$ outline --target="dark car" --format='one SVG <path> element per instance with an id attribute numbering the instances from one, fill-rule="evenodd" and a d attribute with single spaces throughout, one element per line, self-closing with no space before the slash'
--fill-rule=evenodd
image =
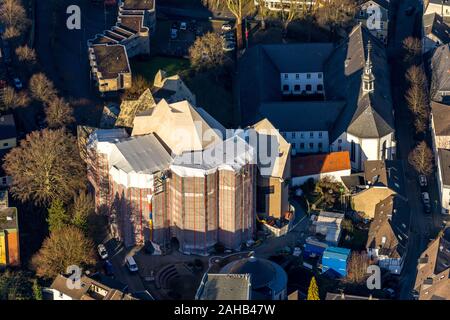
<path id="1" fill-rule="evenodd" d="M 114 274 L 113 266 L 111 262 L 109 260 L 105 260 L 104 265 L 104 270 L 106 275 L 109 276 L 113 276 Z"/>
<path id="2" fill-rule="evenodd" d="M 412 6 L 410 6 L 405 10 L 405 14 L 408 16 L 410 16 L 415 12 L 416 8 Z"/>

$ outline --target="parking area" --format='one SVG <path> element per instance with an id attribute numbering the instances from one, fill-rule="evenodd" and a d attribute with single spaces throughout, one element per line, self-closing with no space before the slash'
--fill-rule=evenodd
<path id="1" fill-rule="evenodd" d="M 187 57 L 189 53 L 189 49 L 193 44 L 197 37 L 201 36 L 209 32 L 213 32 L 221 35 L 227 33 L 227 37 L 235 39 L 234 31 L 230 22 L 226 20 L 198 20 L 178 18 L 172 18 L 170 19 L 158 20 L 156 33 L 153 38 L 152 47 L 157 54 L 167 55 L 181 57 Z M 222 27 L 227 24 L 230 27 Z"/>

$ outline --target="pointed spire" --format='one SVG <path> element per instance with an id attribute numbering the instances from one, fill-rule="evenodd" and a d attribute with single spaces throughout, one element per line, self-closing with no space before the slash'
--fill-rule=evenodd
<path id="1" fill-rule="evenodd" d="M 371 53 L 372 45 L 369 39 L 367 46 L 367 58 L 365 63 L 363 75 L 362 79 L 363 91 L 369 93 L 369 92 L 373 92 L 374 88 L 374 82 L 375 78 L 372 72 L 372 68 Z"/>

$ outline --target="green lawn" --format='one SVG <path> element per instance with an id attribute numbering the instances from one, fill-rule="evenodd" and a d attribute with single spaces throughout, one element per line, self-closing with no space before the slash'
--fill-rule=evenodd
<path id="1" fill-rule="evenodd" d="M 131 61 L 132 73 L 141 75 L 151 83 L 153 83 L 154 78 L 159 69 L 165 70 L 169 75 L 180 74 L 183 80 L 190 89 L 195 94 L 197 101 L 197 107 L 202 107 L 226 127 L 233 127 L 234 106 L 232 95 L 231 80 L 223 78 L 227 76 L 216 77 L 210 73 L 202 73 L 190 74 L 190 63 L 187 59 L 157 56 L 146 60 Z"/>
<path id="2" fill-rule="evenodd" d="M 190 63 L 188 60 L 184 59 L 165 57 L 157 56 L 147 60 L 139 60 L 131 61 L 131 67 L 133 73 L 142 75 L 145 78 L 151 83 L 153 83 L 154 78 L 158 70 L 162 69 L 167 72 L 168 75 L 171 76 L 186 70 L 190 68 Z"/>

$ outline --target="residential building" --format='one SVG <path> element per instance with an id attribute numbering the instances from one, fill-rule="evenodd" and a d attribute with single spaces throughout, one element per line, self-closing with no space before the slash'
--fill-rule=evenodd
<path id="1" fill-rule="evenodd" d="M 432 95 L 431 100 L 448 104 L 450 101 L 450 77 L 448 77 L 448 71 L 450 68 L 450 44 L 445 44 L 436 48 L 431 58 L 431 91 Z"/>
<path id="2" fill-rule="evenodd" d="M 252 299 L 251 292 L 252 294 L 251 279 L 250 274 L 211 274 L 205 273 L 196 294 L 196 300 L 239 300 L 243 301 Z"/>
<path id="3" fill-rule="evenodd" d="M 234 274 L 249 275 L 251 291 L 251 299 L 256 300 L 285 300 L 287 297 L 287 275 L 283 268 L 274 262 L 266 259 L 258 258 L 254 256 L 249 256 L 251 257 L 235 260 L 224 266 L 220 271 L 220 273 L 229 275 Z"/>
<path id="4" fill-rule="evenodd" d="M 366 160 L 394 159 L 395 153 L 394 120 L 392 99 L 390 91 L 390 76 L 385 47 L 367 28 L 359 24 L 350 33 L 348 39 L 335 47 L 330 43 L 315 43 L 267 45 L 258 45 L 247 50 L 240 62 L 239 68 L 241 76 L 239 85 L 240 93 L 239 103 L 246 108 L 241 108 L 243 121 L 249 124 L 261 118 L 268 118 L 285 136 L 292 145 L 292 149 L 300 152 L 310 152 L 349 151 L 352 169 L 361 171 Z M 304 144 L 294 140 L 304 132 L 312 138 L 319 137 L 320 141 L 308 141 Z M 341 109 L 335 108 L 336 105 L 341 105 Z M 333 106 L 326 106 L 329 102 Z M 317 104 L 311 103 L 318 100 Z"/>
<path id="5" fill-rule="evenodd" d="M 364 175 L 365 185 L 360 189 L 358 188 L 355 193 L 351 195 L 352 208 L 356 211 L 362 213 L 367 219 L 374 219 L 376 206 L 380 201 L 385 200 L 388 196 L 395 195 L 402 197 L 406 200 L 405 196 L 404 173 L 401 161 L 397 160 L 390 160 L 378 161 L 366 161 L 365 166 Z"/>
<path id="6" fill-rule="evenodd" d="M 347 274 L 347 266 L 348 260 L 350 256 L 351 250 L 349 249 L 337 247 L 327 247 L 323 253 L 321 260 L 322 266 L 322 273 L 327 273 L 337 277 L 345 277 Z"/>
<path id="7" fill-rule="evenodd" d="M 13 148 L 17 146 L 17 135 L 15 122 L 13 114 L 0 115 L 0 157 L 1 159 Z M 2 167 L 0 165 L 0 187 L 8 187 L 11 183 L 12 180 L 11 177 L 7 176 Z"/>
<path id="8" fill-rule="evenodd" d="M 414 287 L 419 300 L 450 300 L 450 228 L 447 228 L 443 235 L 434 240 L 421 255 L 418 262 L 416 279 Z"/>
<path id="9" fill-rule="evenodd" d="M 101 93 L 117 91 L 130 88 L 132 80 L 129 58 L 139 55 L 148 55 L 150 52 L 150 34 L 154 30 L 156 21 L 155 6 L 155 0 L 121 0 L 119 3 L 119 11 L 116 25 L 109 30 L 105 30 L 102 34 L 98 34 L 92 39 L 88 40 L 88 47 L 91 70 L 91 76 Z"/>
<path id="10" fill-rule="evenodd" d="M 293 157 L 291 162 L 292 180 L 292 186 L 300 186 L 310 179 L 317 181 L 325 177 L 329 177 L 336 181 L 340 182 L 342 176 L 349 176 L 351 172 L 350 156 L 348 151 L 342 151 L 338 152 L 332 152 L 328 154 L 324 154 Z"/>
<path id="11" fill-rule="evenodd" d="M 327 292 L 325 300 L 378 300 L 380 299 L 373 298 L 371 295 L 367 297 L 365 296 L 358 296 L 354 295 L 344 294 L 344 292 L 340 293 L 333 293 Z"/>
<path id="12" fill-rule="evenodd" d="M 123 90 L 131 87 L 132 76 L 131 75 L 131 70 L 126 49 L 123 45 L 117 44 L 101 44 L 89 47 L 89 54 L 91 69 L 91 75 L 98 88 L 99 92 L 105 92 Z"/>
<path id="13" fill-rule="evenodd" d="M 424 54 L 433 50 L 441 45 L 450 43 L 450 26 L 445 23 L 443 19 L 439 14 L 435 13 L 431 13 L 423 16 L 423 22 L 422 49 Z"/>
<path id="14" fill-rule="evenodd" d="M 376 205 L 374 218 L 371 223 L 366 246 L 369 258 L 376 263 L 382 268 L 387 270 L 393 274 L 400 274 L 402 269 L 406 253 L 409 234 L 410 209 L 408 203 L 400 197 L 391 195 Z"/>
<path id="15" fill-rule="evenodd" d="M 249 127 L 246 131 L 249 135 L 253 134 L 257 136 L 248 140 L 255 150 L 259 150 L 257 162 L 258 166 L 257 190 L 256 194 L 257 200 L 257 212 L 265 216 L 270 216 L 278 219 L 283 217 L 290 211 L 289 200 L 289 183 L 291 176 L 290 166 L 291 162 L 290 150 L 291 146 L 271 123 L 266 118 Z M 251 141 L 255 141 L 253 146 Z"/>
<path id="16" fill-rule="evenodd" d="M 8 202 L 8 191 L 0 191 L 0 267 L 13 266 L 20 266 L 20 257 L 19 234 L 19 229 L 17 209 L 14 207 L 9 207 Z"/>
<path id="17" fill-rule="evenodd" d="M 431 121 L 430 119 L 433 145 L 434 152 L 437 153 L 437 149 L 450 149 L 450 105 L 445 104 L 433 101 L 431 101 Z"/>
<path id="18" fill-rule="evenodd" d="M 425 14 L 436 13 L 440 15 L 444 18 L 450 17 L 450 1 L 446 0 L 425 0 L 423 1 L 424 7 L 424 12 Z"/>
<path id="19" fill-rule="evenodd" d="M 382 42 L 386 45 L 388 38 L 389 14 L 390 4 L 389 0 L 370 0 L 366 1 L 359 5 L 356 15 L 356 20 L 366 26 L 374 36 L 378 38 Z"/>
<path id="20" fill-rule="evenodd" d="M 437 166 L 437 179 L 439 195 L 440 200 L 441 204 L 441 209 L 443 214 L 448 214 L 450 209 L 450 150 L 438 148 L 435 155 Z"/>
<path id="21" fill-rule="evenodd" d="M 283 10 L 288 11 L 292 4 L 293 3 L 298 6 L 301 6 L 307 10 L 311 10 L 313 7 L 317 6 L 320 1 L 312 0 L 254 0 L 254 4 L 258 6 L 262 2 L 268 10 L 275 11 L 279 11 Z"/>
<path id="22" fill-rule="evenodd" d="M 105 277 L 83 275 L 79 281 L 79 283 L 74 282 L 69 276 L 58 275 L 54 280 L 49 290 L 53 295 L 52 300 L 138 300 L 126 292 L 125 291 L 127 286 L 116 281 Z"/>
<path id="23" fill-rule="evenodd" d="M 331 212 L 321 211 L 312 224 L 314 229 L 314 233 L 324 236 L 324 241 L 327 245 L 332 246 L 337 246 L 339 242 L 341 234 L 341 224 L 344 217 L 344 213 Z"/>

